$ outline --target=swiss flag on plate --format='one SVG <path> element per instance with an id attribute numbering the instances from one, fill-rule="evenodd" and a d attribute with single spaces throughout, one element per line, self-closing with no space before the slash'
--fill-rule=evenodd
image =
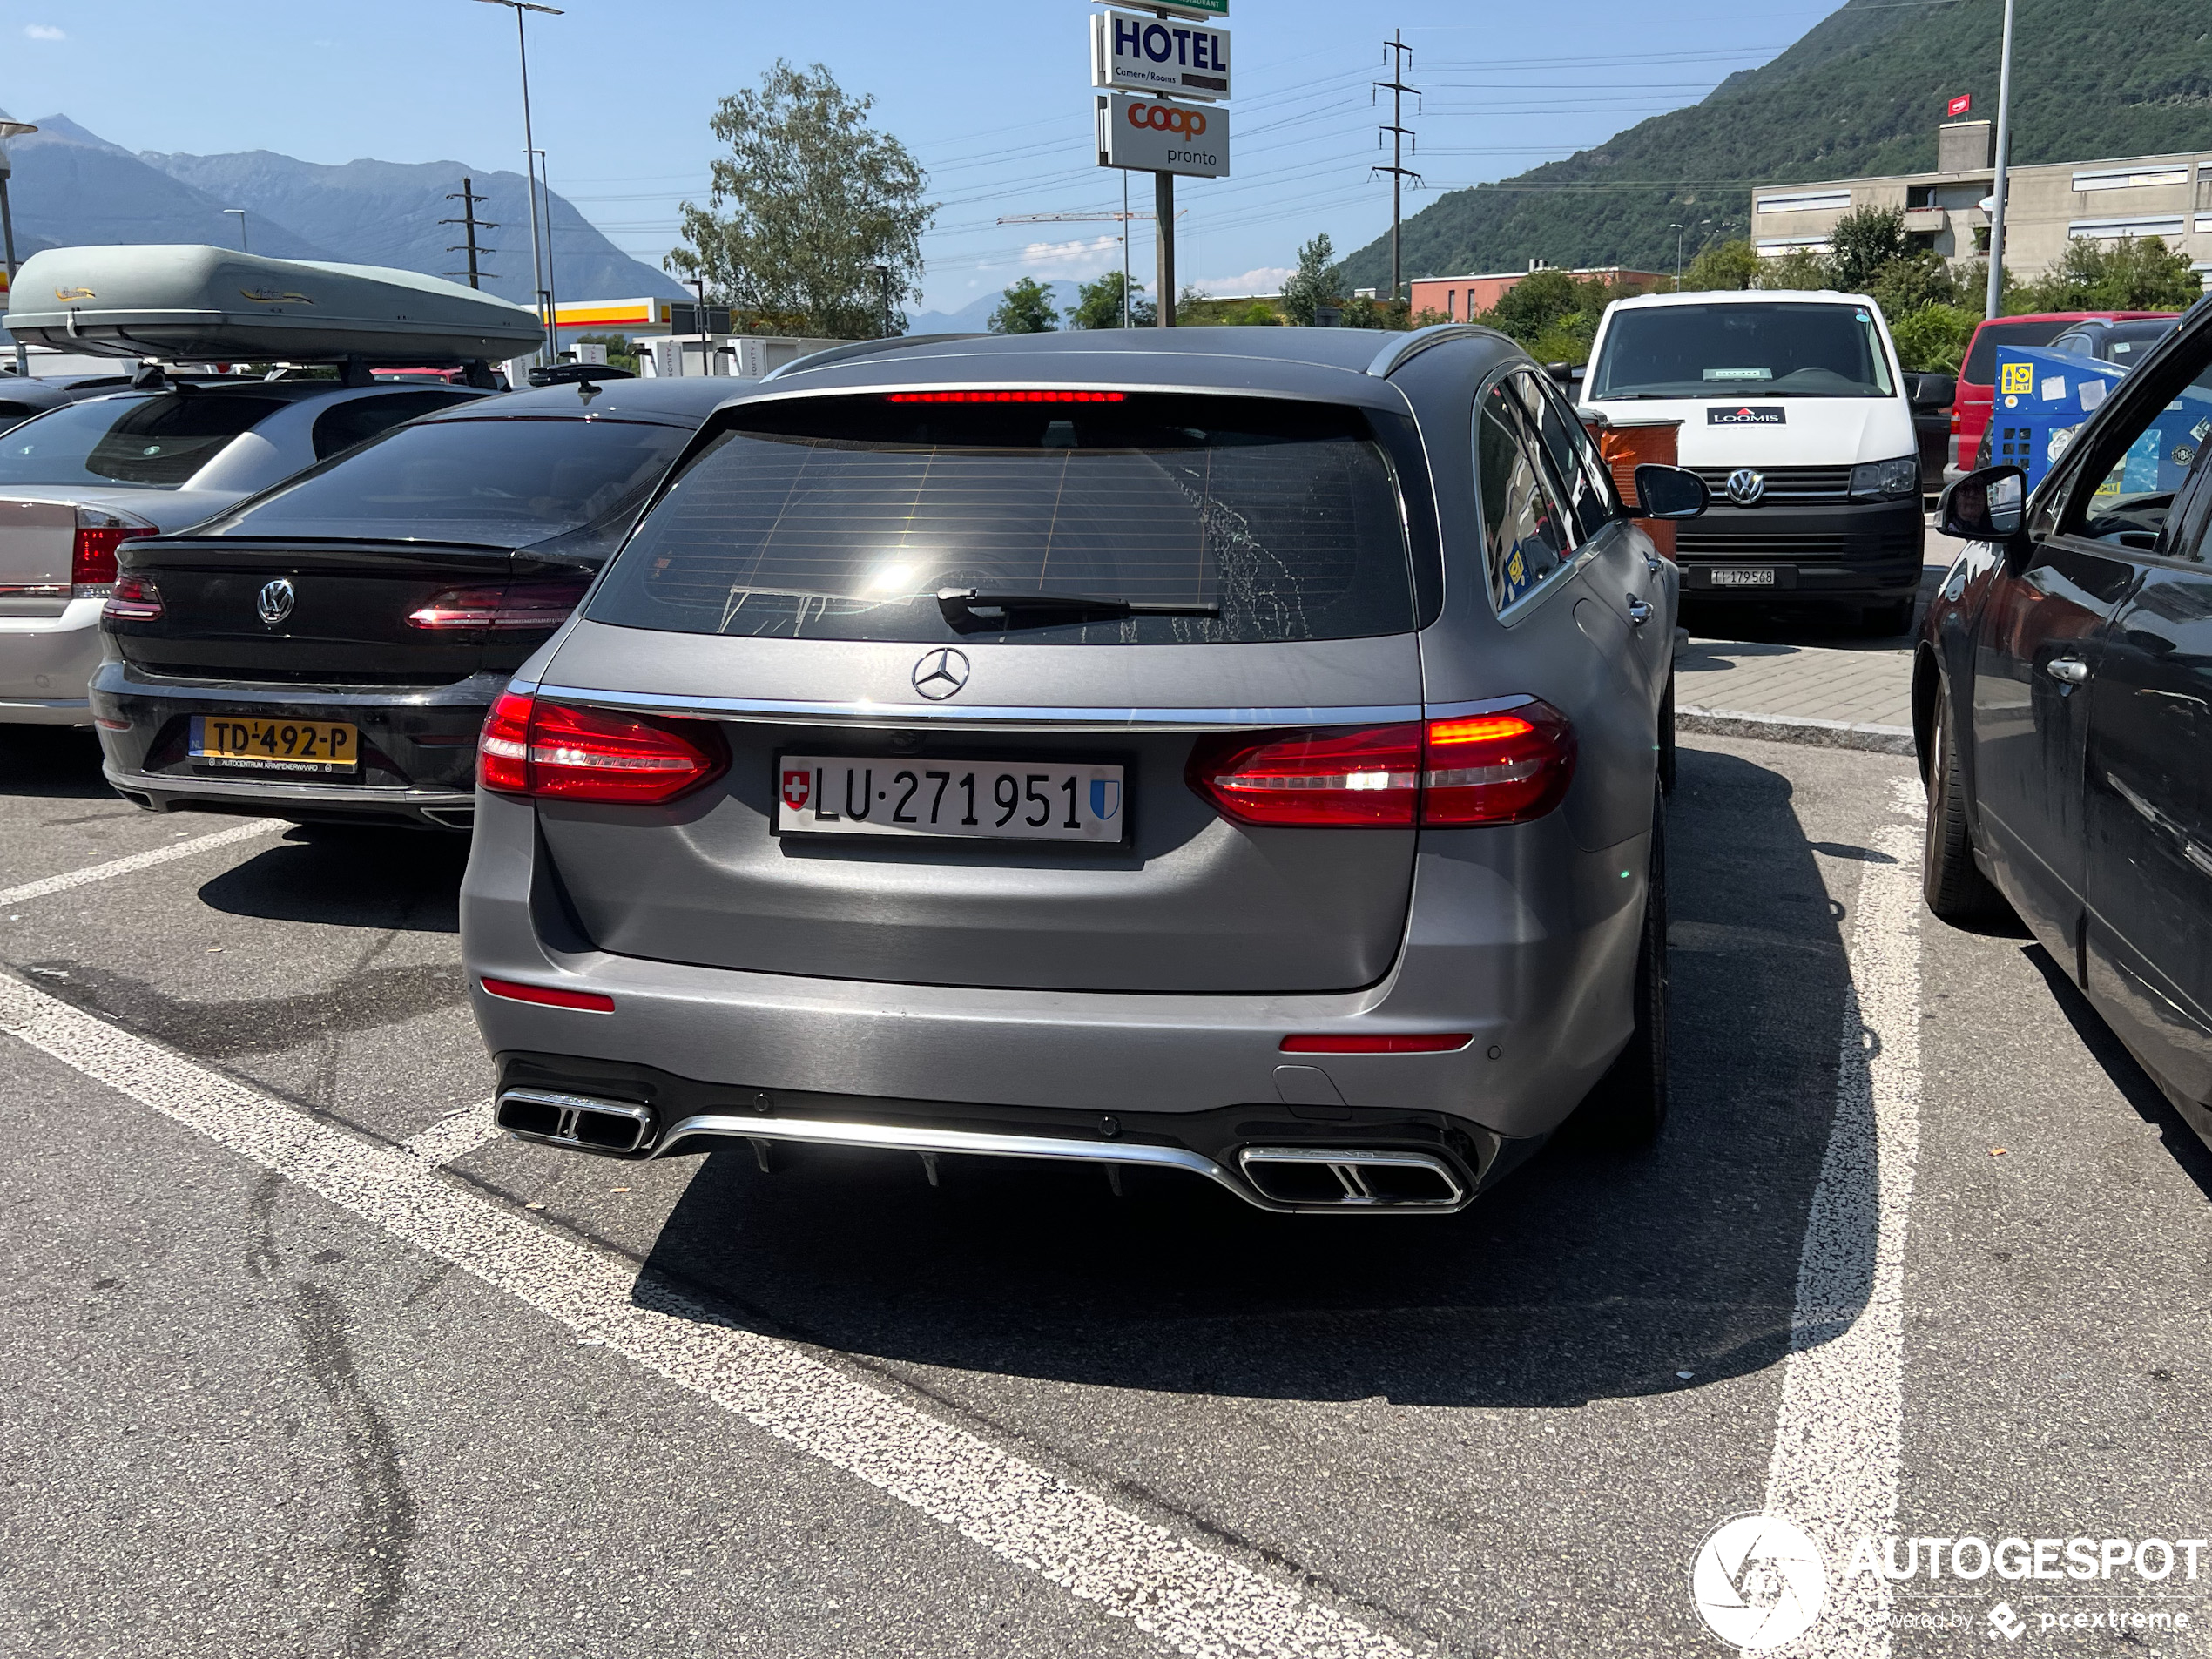
<path id="1" fill-rule="evenodd" d="M 1972 94 L 1952 97 L 1947 103 L 1946 114 L 1951 117 L 1958 117 L 1970 112 L 1973 105 Z"/>
<path id="2" fill-rule="evenodd" d="M 804 809 L 811 795 L 812 776 L 808 770 L 801 768 L 786 768 L 782 774 L 781 793 L 785 804 L 795 811 Z"/>

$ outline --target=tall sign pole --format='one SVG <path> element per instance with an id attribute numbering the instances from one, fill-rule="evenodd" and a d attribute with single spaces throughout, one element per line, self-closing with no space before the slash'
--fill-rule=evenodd
<path id="1" fill-rule="evenodd" d="M 1156 0 L 1149 13 L 1109 11 L 1091 17 L 1093 84 L 1102 91 L 1094 100 L 1100 165 L 1154 173 L 1157 297 L 1155 322 L 1163 328 L 1176 326 L 1175 180 L 1177 173 L 1215 179 L 1229 174 L 1229 112 L 1218 105 L 1231 97 L 1230 37 L 1225 30 L 1213 25 L 1227 17 L 1230 0 Z M 1125 305 L 1128 291 L 1125 240 Z"/>
<path id="2" fill-rule="evenodd" d="M 1399 298 L 1402 283 L 1402 185 L 1406 178 L 1420 182 L 1420 175 L 1403 165 L 1405 141 L 1414 135 L 1404 124 L 1402 101 L 1405 95 L 1413 93 L 1420 107 L 1420 91 L 1404 83 L 1404 75 L 1412 64 L 1412 49 L 1402 41 L 1402 30 L 1394 30 L 1393 37 L 1383 44 L 1386 53 L 1391 55 L 1392 78 L 1373 83 L 1374 88 L 1393 91 L 1393 122 L 1381 130 L 1390 134 L 1393 160 L 1389 167 L 1374 169 L 1390 175 L 1393 185 L 1391 279 L 1388 299 L 1393 305 Z"/>
<path id="3" fill-rule="evenodd" d="M 1986 320 L 1993 320 L 2001 314 L 2002 300 L 2004 235 L 2009 150 L 2009 86 L 2013 51 L 2014 0 L 2006 0 L 2003 20 L 2000 91 L 1995 137 L 1993 192 L 1990 212 L 1990 246 L 1986 300 Z"/>

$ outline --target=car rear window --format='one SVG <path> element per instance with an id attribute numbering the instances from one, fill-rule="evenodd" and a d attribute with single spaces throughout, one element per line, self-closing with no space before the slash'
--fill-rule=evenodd
<path id="1" fill-rule="evenodd" d="M 280 537 L 373 536 L 521 546 L 594 523 L 626 523 L 691 435 L 689 427 L 608 419 L 513 417 L 455 417 L 392 430 L 219 516 L 199 533 Z"/>
<path id="2" fill-rule="evenodd" d="M 51 410 L 0 435 L 0 484 L 115 484 L 174 489 L 185 483 L 232 441 L 287 405 L 287 400 L 221 393 L 180 392 L 132 398 L 101 398 Z"/>
<path id="3" fill-rule="evenodd" d="M 384 393 L 350 399 L 338 403 L 316 417 L 310 439 L 317 460 L 328 459 L 405 421 L 473 400 L 469 394 L 433 390 Z"/>
<path id="4" fill-rule="evenodd" d="M 1101 401 L 957 401 L 873 396 L 805 399 L 735 409 L 640 524 L 589 606 L 592 621 L 677 632 L 917 643 L 1000 637 L 1028 644 L 1249 643 L 1340 638 L 1406 631 L 1416 615 L 1404 516 L 1392 459 L 1359 410 L 1264 399 L 1131 393 L 1082 395 Z M 940 602 L 942 590 L 969 590 L 1212 608 L 1217 614 L 1103 617 L 1041 609 L 979 614 Z"/>
<path id="5" fill-rule="evenodd" d="M 1995 352 L 1999 346 L 2020 347 L 2042 347 L 2053 341 L 2071 325 L 2063 320 L 1989 321 L 1981 326 L 1973 338 L 1959 378 L 1964 381 L 1986 388 L 1993 387 L 1995 380 Z"/>

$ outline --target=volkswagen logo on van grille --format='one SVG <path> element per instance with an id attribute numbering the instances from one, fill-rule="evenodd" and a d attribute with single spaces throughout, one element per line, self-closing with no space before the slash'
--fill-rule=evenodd
<path id="1" fill-rule="evenodd" d="M 1754 469 L 1742 468 L 1731 472 L 1726 481 L 1724 489 L 1729 499 L 1737 505 L 1748 508 L 1759 504 L 1764 495 L 1765 482 L 1763 474 Z"/>
<path id="2" fill-rule="evenodd" d="M 918 693 L 932 700 L 944 700 L 963 689 L 970 671 L 969 662 L 963 652 L 953 648 L 941 648 L 925 655 L 913 671 L 912 684 Z"/>
<path id="3" fill-rule="evenodd" d="M 266 583 L 259 591 L 256 600 L 256 612 L 266 625 L 274 627 L 287 620 L 294 607 L 296 596 L 293 583 L 287 579 L 279 578 Z"/>

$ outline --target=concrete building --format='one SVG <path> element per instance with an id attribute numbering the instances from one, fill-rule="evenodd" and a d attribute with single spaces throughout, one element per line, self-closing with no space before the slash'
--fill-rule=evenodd
<path id="1" fill-rule="evenodd" d="M 2010 167 L 2005 262 L 2015 276 L 2030 278 L 2058 261 L 2071 238 L 2082 237 L 2109 246 L 2124 238 L 2160 237 L 2168 247 L 2187 253 L 2201 273 L 2212 273 L 2212 156 L 2187 153 Z M 1775 258 L 1800 249 L 1824 253 L 1832 227 L 1845 212 L 1868 206 L 1905 209 L 1906 233 L 1915 244 L 1949 259 L 1986 258 L 1990 220 L 1983 206 L 1994 188 L 1993 124 L 1986 119 L 1948 123 L 1939 129 L 1938 170 L 1926 173 L 1762 186 L 1753 191 L 1752 242 L 1759 255 Z"/>
<path id="2" fill-rule="evenodd" d="M 1466 320 L 1495 306 L 1507 292 L 1538 271 L 1554 268 L 1533 260 L 1525 271 L 1415 279 L 1409 284 L 1411 309 L 1415 316 L 1432 311 L 1449 320 Z M 1672 281 L 1671 276 L 1616 266 L 1576 268 L 1565 273 L 1574 278 L 1628 283 L 1640 292 L 1653 292 Z"/>

